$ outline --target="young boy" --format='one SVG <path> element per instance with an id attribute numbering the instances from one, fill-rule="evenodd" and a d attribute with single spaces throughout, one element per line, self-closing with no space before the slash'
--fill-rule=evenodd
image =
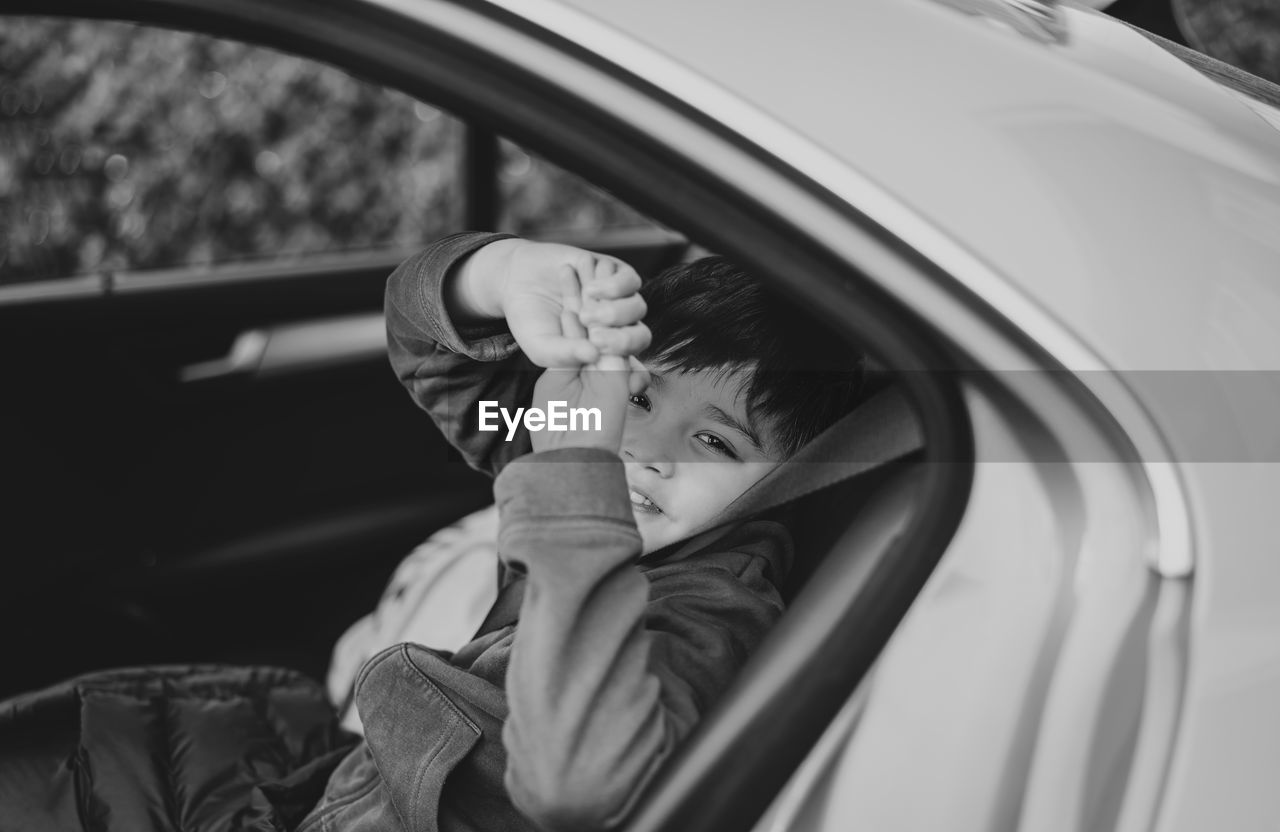
<path id="1" fill-rule="evenodd" d="M 445 239 L 403 264 L 389 280 L 386 305 L 391 361 L 401 379 L 471 465 L 496 474 L 504 594 L 475 639 L 451 656 L 405 644 L 380 653 L 362 671 L 356 694 L 367 741 L 341 763 L 303 828 L 512 829 L 608 829 L 621 821 L 652 776 L 711 706 L 783 611 L 779 590 L 791 557 L 790 537 L 780 524 L 762 519 L 721 526 L 716 521 L 731 502 L 859 401 L 861 356 L 780 310 L 759 285 L 719 257 L 670 270 L 647 286 L 621 261 L 573 248 L 494 235 L 467 234 Z M 533 405 L 545 416 L 519 423 L 510 414 Z M 551 430 L 557 408 L 581 416 Z"/>

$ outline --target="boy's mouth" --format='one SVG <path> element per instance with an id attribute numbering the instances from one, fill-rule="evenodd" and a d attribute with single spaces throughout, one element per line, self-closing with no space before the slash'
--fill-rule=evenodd
<path id="1" fill-rule="evenodd" d="M 651 498 L 632 487 L 629 491 L 630 501 L 635 511 L 647 513 L 661 514 L 662 510 Z"/>

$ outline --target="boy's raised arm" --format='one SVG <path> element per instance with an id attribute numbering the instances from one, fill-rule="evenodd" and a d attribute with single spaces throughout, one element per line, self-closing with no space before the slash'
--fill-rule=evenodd
<path id="1" fill-rule="evenodd" d="M 766 573 L 771 548 L 791 545 L 777 524 L 758 524 L 749 537 L 726 540 L 724 552 L 701 557 L 698 568 L 671 569 L 654 583 L 635 567 L 643 546 L 632 517 L 622 462 L 617 456 L 596 448 L 565 448 L 524 457 L 506 468 L 494 486 L 503 519 L 499 547 L 505 561 L 527 572 L 527 583 L 506 680 L 510 713 L 503 733 L 508 755 L 506 787 L 515 805 L 546 830 L 608 829 L 623 820 L 646 785 L 720 695 L 781 614 L 783 605 Z"/>
<path id="2" fill-rule="evenodd" d="M 603 352 L 627 354 L 647 342 L 647 330 L 638 322 L 645 309 L 638 293 L 640 280 L 629 266 L 618 259 L 565 245 L 531 242 L 500 234 L 467 233 L 447 237 L 401 264 L 388 281 L 386 304 L 389 355 L 400 380 L 472 466 L 494 474 L 507 462 L 533 449 L 526 431 L 521 430 L 509 440 L 505 431 L 479 431 L 479 401 L 490 401 L 512 413 L 529 404 L 539 368 L 578 368 L 597 361 Z M 586 310 L 607 317 L 620 311 L 635 323 L 627 332 L 602 319 L 587 333 L 568 328 L 567 314 L 575 319 L 582 306 L 582 284 L 591 280 L 594 290 L 626 296 L 626 301 L 604 297 Z"/>
<path id="3" fill-rule="evenodd" d="M 473 313 L 469 308 L 454 321 L 447 310 L 445 298 L 446 278 L 472 254 L 508 237 L 496 234 L 468 233 L 444 238 L 401 264 L 388 279 L 385 304 L 389 356 L 393 368 L 418 405 L 428 412 L 441 431 L 472 467 L 495 474 L 507 462 L 531 450 L 528 433 L 522 432 L 507 442 L 504 433 L 479 431 L 476 402 L 489 399 L 513 411 L 529 402 L 538 371 L 519 351 L 504 321 Z"/>

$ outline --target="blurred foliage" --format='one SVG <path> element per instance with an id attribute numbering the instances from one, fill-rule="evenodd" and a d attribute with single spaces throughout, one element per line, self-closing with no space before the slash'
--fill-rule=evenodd
<path id="1" fill-rule="evenodd" d="M 0 267 L 0 283 L 105 271 L 215 264 L 246 258 L 284 258 L 374 247 L 410 247 L 459 228 L 463 215 L 461 167 L 462 124 L 436 109 L 323 64 L 258 47 L 193 34 L 111 22 L 11 17 L 0 31 Z M 645 220 L 604 194 L 512 145 L 505 145 L 501 173 L 505 226 L 527 234 L 564 227 L 582 231 Z"/>
<path id="2" fill-rule="evenodd" d="M 658 227 L 654 221 L 579 177 L 572 175 L 512 142 L 503 139 L 500 143 L 501 160 L 498 175 L 500 210 L 497 229 L 527 236 L 534 236 L 557 232 L 585 233 L 599 230 L 641 226 Z"/>
<path id="3" fill-rule="evenodd" d="M 1280 83 L 1280 2 L 1276 0 L 1170 0 L 1180 29 L 1191 46 L 1204 53 L 1276 83 Z"/>

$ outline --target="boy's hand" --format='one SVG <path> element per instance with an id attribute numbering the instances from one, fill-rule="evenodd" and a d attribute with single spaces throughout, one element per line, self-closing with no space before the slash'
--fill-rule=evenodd
<path id="1" fill-rule="evenodd" d="M 616 258 L 565 245 L 511 239 L 492 242 L 470 255 L 444 289 L 448 311 L 457 321 L 504 318 L 519 347 L 532 362 L 547 369 L 535 385 L 533 406 L 548 412 L 548 401 L 562 401 L 570 413 L 577 408 L 600 415 L 577 420 L 575 430 L 530 431 L 534 451 L 563 447 L 598 447 L 618 453 L 630 393 L 640 393 L 648 386 L 649 374 L 635 357 L 648 346 L 651 334 L 642 321 L 647 306 L 639 293 L 642 281 L 630 266 Z"/>
<path id="2" fill-rule="evenodd" d="M 549 369 L 542 373 L 534 387 L 533 405 L 548 412 L 550 401 L 565 402 L 560 411 L 571 414 L 566 430 L 543 430 L 529 432 L 534 452 L 567 447 L 591 447 L 618 453 L 620 449 L 628 404 L 630 370 L 627 359 L 617 356 L 603 356 L 599 361 L 576 370 Z M 579 414 L 577 418 L 572 417 L 576 409 Z"/>
<path id="3" fill-rule="evenodd" d="M 493 242 L 470 255 L 445 293 L 451 312 L 461 318 L 505 318 L 518 346 L 537 365 L 549 368 L 576 368 L 596 361 L 602 355 L 634 355 L 648 345 L 648 329 L 641 323 L 646 308 L 639 294 L 641 279 L 629 265 L 615 258 L 566 245 L 512 239 Z M 577 326 L 566 327 L 565 313 L 581 314 L 589 332 L 584 335 Z"/>
<path id="4" fill-rule="evenodd" d="M 641 323 L 618 327 L 602 325 L 600 320 L 609 320 L 609 303 L 594 299 L 589 284 L 581 289 L 580 312 L 571 309 L 575 304 L 567 297 L 561 316 L 561 335 L 571 340 L 589 339 L 602 353 L 594 362 L 577 367 L 549 369 L 540 376 L 534 387 L 534 406 L 547 411 L 549 401 L 562 401 L 571 414 L 576 410 L 587 413 L 586 419 L 569 419 L 569 430 L 530 432 L 533 450 L 540 451 L 563 447 L 596 447 L 616 453 L 620 450 L 629 396 L 643 392 L 649 382 L 649 373 L 634 355 L 648 346 L 650 331 Z"/>
<path id="5" fill-rule="evenodd" d="M 548 244 L 529 244 L 535 248 L 516 252 L 504 294 L 503 309 L 510 330 L 523 351 L 534 363 L 547 368 L 571 368 L 593 363 L 605 355 L 626 356 L 638 353 L 649 344 L 649 331 L 642 322 L 647 307 L 639 293 L 641 281 L 633 268 L 617 259 L 571 247 Z"/>

